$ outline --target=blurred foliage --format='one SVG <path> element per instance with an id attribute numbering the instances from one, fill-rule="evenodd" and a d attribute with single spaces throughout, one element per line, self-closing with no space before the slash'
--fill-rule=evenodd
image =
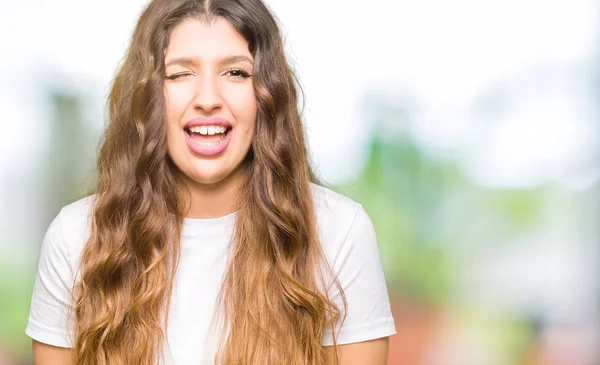
<path id="1" fill-rule="evenodd" d="M 83 99 L 79 96 L 69 93 L 54 90 L 49 93 L 54 111 L 50 138 L 48 158 L 45 174 L 45 182 L 44 186 L 47 190 L 45 211 L 48 225 L 62 207 L 88 194 L 92 186 L 95 167 L 96 149 L 98 136 L 93 133 L 89 122 L 84 119 L 82 111 Z"/>
<path id="2" fill-rule="evenodd" d="M 94 134 L 82 113 L 82 100 L 80 96 L 53 89 L 49 94 L 49 101 L 53 110 L 53 115 L 44 169 L 35 172 L 36 179 L 41 179 L 45 193 L 40 204 L 41 210 L 39 216 L 43 221 L 46 228 L 62 207 L 86 195 L 90 188 L 95 164 L 96 148 L 98 136 Z M 19 266 L 7 261 L 0 261 L 0 332 L 0 346 L 10 350 L 24 359 L 29 359 L 31 351 L 31 339 L 24 334 L 28 316 L 37 260 L 37 255 L 32 261 L 30 266 Z M 44 232 L 40 232 L 38 241 L 31 243 L 32 246 L 40 247 Z"/>
<path id="3" fill-rule="evenodd" d="M 399 134 L 398 138 L 391 138 L 380 131 L 373 136 L 369 150 L 369 157 L 363 171 L 356 179 L 335 187 L 336 190 L 362 203 L 372 220 L 377 232 L 383 264 L 386 270 L 390 288 L 414 295 L 424 300 L 437 303 L 444 302 L 459 278 L 460 270 L 457 252 L 473 247 L 480 249 L 488 245 L 494 245 L 504 238 L 536 228 L 545 211 L 545 201 L 548 195 L 544 189 L 517 190 L 502 190 L 476 186 L 467 179 L 456 159 L 429 155 L 407 134 Z M 489 237 L 488 242 L 482 242 L 480 237 Z"/>
<path id="4" fill-rule="evenodd" d="M 445 195 L 461 184 L 462 178 L 454 165 L 429 159 L 409 138 L 401 138 L 395 141 L 376 134 L 372 140 L 370 148 L 370 157 L 362 173 L 357 179 L 337 187 L 336 190 L 353 198 L 361 203 L 369 214 L 377 232 L 383 262 L 387 274 L 389 287 L 434 301 L 442 300 L 451 284 L 452 262 L 446 257 L 444 245 L 445 236 L 442 205 Z"/>
<path id="5" fill-rule="evenodd" d="M 0 344 L 13 351 L 17 354 L 28 354 L 31 349 L 31 339 L 24 334 L 24 330 L 27 322 L 29 307 L 35 272 L 30 266 L 25 267 L 23 266 L 19 267 L 6 260 L 1 260 L 0 265 L 0 313 L 3 313 L 0 317 Z"/>

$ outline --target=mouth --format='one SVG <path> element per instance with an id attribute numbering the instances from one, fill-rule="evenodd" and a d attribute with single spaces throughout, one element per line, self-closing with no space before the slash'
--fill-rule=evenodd
<path id="1" fill-rule="evenodd" d="M 209 147 L 217 144 L 222 141 L 228 136 L 232 129 L 230 126 L 216 125 L 196 125 L 198 126 L 186 127 L 185 126 L 184 130 L 188 137 L 194 141 L 195 143 Z"/>
<path id="2" fill-rule="evenodd" d="M 196 155 L 204 157 L 214 157 L 222 154 L 226 149 L 231 139 L 232 131 L 232 126 L 228 123 L 205 123 L 201 124 L 189 123 L 184 128 L 187 144 L 190 150 Z"/>

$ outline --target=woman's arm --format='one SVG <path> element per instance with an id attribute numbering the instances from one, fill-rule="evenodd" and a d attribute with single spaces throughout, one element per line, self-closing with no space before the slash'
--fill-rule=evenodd
<path id="1" fill-rule="evenodd" d="M 389 339 L 387 336 L 379 339 L 342 345 L 338 345 L 339 365 L 387 365 L 388 359 Z M 329 345 L 326 349 L 326 358 L 325 365 L 333 365 L 333 347 Z"/>
<path id="2" fill-rule="evenodd" d="M 33 340 L 33 351 L 34 365 L 56 365 L 54 364 L 69 365 L 71 362 L 71 355 L 73 350 L 69 348 L 65 348 L 57 347 L 46 344 Z"/>

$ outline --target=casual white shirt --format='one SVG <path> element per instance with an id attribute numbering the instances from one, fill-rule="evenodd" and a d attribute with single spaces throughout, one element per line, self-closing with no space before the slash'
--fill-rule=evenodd
<path id="1" fill-rule="evenodd" d="M 355 343 L 388 336 L 396 333 L 374 228 L 369 217 L 361 205 L 342 195 L 320 186 L 312 185 L 312 190 L 320 241 L 327 260 L 342 286 L 347 302 L 346 318 L 340 328 L 338 344 Z M 164 365 L 210 365 L 214 356 L 214 330 L 211 326 L 216 300 L 227 261 L 237 213 L 213 219 L 184 219 L 182 231 L 180 261 L 173 288 L 163 360 Z M 72 295 L 71 291 L 75 280 L 79 279 L 78 267 L 83 249 L 90 233 L 89 219 L 94 195 L 63 207 L 49 227 L 42 242 L 26 334 L 40 342 L 60 347 L 73 347 Z M 322 343 L 326 346 L 332 344 L 331 332 L 327 330 Z M 341 307 L 340 296 L 333 294 L 332 299 Z"/>

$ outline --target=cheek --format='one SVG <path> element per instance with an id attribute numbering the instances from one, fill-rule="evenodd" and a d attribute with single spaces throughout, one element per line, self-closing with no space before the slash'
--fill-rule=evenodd
<path id="1" fill-rule="evenodd" d="M 184 113 L 190 101 L 191 95 L 186 84 L 172 84 L 164 87 L 163 91 L 164 91 L 165 108 L 169 124 L 179 123 L 179 120 Z"/>
<path id="2" fill-rule="evenodd" d="M 239 124 L 245 131 L 249 132 L 253 131 L 256 120 L 258 105 L 252 85 L 248 86 L 250 87 L 232 90 L 228 93 L 229 99 L 229 104 L 231 107 L 231 111 Z"/>
<path id="3" fill-rule="evenodd" d="M 181 118 L 183 117 L 187 103 L 185 91 L 180 87 L 171 85 L 163 87 L 163 92 L 165 104 L 166 121 L 167 125 L 166 132 L 168 153 L 174 160 L 178 160 L 182 153 L 182 143 L 181 138 L 185 137 L 181 132 Z"/>

